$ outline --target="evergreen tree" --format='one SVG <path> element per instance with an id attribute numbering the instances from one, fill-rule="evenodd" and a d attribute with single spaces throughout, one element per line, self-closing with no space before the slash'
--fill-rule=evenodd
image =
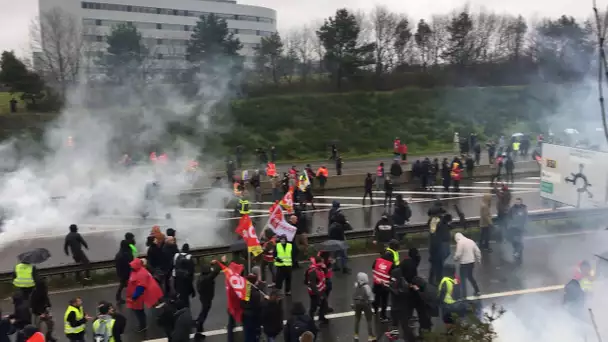
<path id="1" fill-rule="evenodd" d="M 145 78 L 144 62 L 148 55 L 148 50 L 143 44 L 141 34 L 134 25 L 124 23 L 112 27 L 111 33 L 106 38 L 107 46 L 107 54 L 99 61 L 101 65 L 105 67 L 107 76 L 113 81 L 120 84 L 124 83 L 129 78 L 135 78 L 140 79 Z"/>
<path id="2" fill-rule="evenodd" d="M 213 14 L 210 14 L 205 16 L 201 16 L 194 29 L 187 47 L 187 59 L 191 62 L 215 63 L 227 57 L 237 57 L 239 50 L 243 48 L 240 40 L 233 35 L 228 29 L 226 20 L 219 18 Z"/>
<path id="3" fill-rule="evenodd" d="M 470 15 L 467 11 L 463 11 L 457 16 L 452 19 L 447 29 L 449 36 L 448 46 L 442 57 L 447 60 L 451 64 L 461 66 L 469 65 L 475 61 L 475 47 L 472 35 L 473 27 L 473 21 Z"/>
<path id="4" fill-rule="evenodd" d="M 12 51 L 3 51 L 0 61 L 0 83 L 6 84 L 10 89 L 10 93 L 21 93 L 21 99 L 28 102 L 28 105 L 34 109 L 40 109 L 36 107 L 38 101 L 45 97 L 45 85 L 42 79 L 37 73 L 30 71 L 22 61 L 18 59 Z"/>
<path id="5" fill-rule="evenodd" d="M 256 48 L 255 61 L 255 69 L 259 76 L 264 80 L 270 78 L 275 85 L 278 85 L 282 72 L 281 67 L 283 66 L 282 62 L 283 56 L 283 43 L 279 34 L 275 33 L 269 37 L 263 37 L 260 42 L 260 46 Z"/>

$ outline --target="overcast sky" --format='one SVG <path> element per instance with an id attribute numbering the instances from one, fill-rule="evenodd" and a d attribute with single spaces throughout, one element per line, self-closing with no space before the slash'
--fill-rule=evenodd
<path id="1" fill-rule="evenodd" d="M 535 17 L 556 16 L 566 13 L 579 18 L 587 17 L 592 13 L 590 0 L 577 1 L 571 0 L 436 0 L 407 1 L 403 0 L 378 0 L 374 1 L 364 0 L 240 0 L 239 3 L 265 6 L 277 9 L 279 30 L 285 30 L 292 27 L 310 23 L 316 19 L 328 17 L 339 7 L 369 10 L 377 4 L 387 5 L 393 11 L 406 13 L 414 19 L 426 18 L 435 13 L 444 13 L 468 3 L 472 9 L 479 9 L 482 3 L 486 9 L 501 13 L 521 14 L 529 18 Z M 24 55 L 28 50 L 28 27 L 37 14 L 37 6 L 38 0 L 0 0 L 0 50 L 14 50 L 20 55 Z M 608 0 L 598 0 L 600 6 L 608 5 Z"/>

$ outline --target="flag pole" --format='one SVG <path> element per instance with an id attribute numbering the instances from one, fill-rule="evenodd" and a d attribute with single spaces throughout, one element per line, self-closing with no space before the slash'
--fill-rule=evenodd
<path id="1" fill-rule="evenodd" d="M 247 274 L 250 274 L 251 272 L 251 254 L 248 250 L 247 255 Z"/>

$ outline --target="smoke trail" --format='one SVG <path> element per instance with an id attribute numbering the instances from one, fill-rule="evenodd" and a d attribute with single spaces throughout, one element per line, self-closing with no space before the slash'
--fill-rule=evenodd
<path id="1" fill-rule="evenodd" d="M 204 75 L 196 77 L 198 92 L 193 100 L 182 97 L 176 87 L 162 83 L 162 80 L 132 81 L 123 86 L 103 87 L 91 85 L 79 87 L 71 91 L 66 109 L 44 132 L 43 141 L 46 153 L 40 158 L 16 149 L 14 141 L 0 147 L 0 151 L 7 156 L 19 155 L 17 169 L 0 179 L 0 207 L 9 213 L 10 219 L 5 222 L 0 240 L 0 248 L 17 240 L 43 234 L 65 234 L 68 224 L 86 222 L 93 215 L 138 216 L 144 204 L 144 189 L 153 181 L 159 182 L 161 190 L 156 215 L 163 215 L 177 204 L 176 196 L 180 190 L 192 187 L 195 179 L 185 172 L 188 161 L 199 158 L 203 161 L 197 185 L 203 185 L 211 177 L 210 168 L 215 160 L 214 155 L 201 155 L 203 138 L 225 132 L 229 127 L 224 117 L 219 125 L 217 106 L 231 97 L 229 86 L 237 75 L 229 71 L 216 69 L 213 79 Z M 216 230 L 220 225 L 217 211 L 208 211 L 204 217 L 198 217 L 197 226 L 205 226 L 205 234 L 194 234 L 194 224 L 184 219 L 179 233 L 192 245 L 199 243 L 213 244 Z M 149 153 L 154 150 L 167 153 L 169 161 L 166 165 L 155 166 L 145 162 Z M 204 202 L 207 208 L 222 207 L 224 194 L 220 190 L 207 194 Z M 119 160 L 124 153 L 145 161 L 130 168 L 121 167 Z M 187 127 L 190 134 L 198 138 L 194 144 L 174 134 L 176 127 Z M 179 221 L 179 213 L 172 213 L 175 218 Z"/>

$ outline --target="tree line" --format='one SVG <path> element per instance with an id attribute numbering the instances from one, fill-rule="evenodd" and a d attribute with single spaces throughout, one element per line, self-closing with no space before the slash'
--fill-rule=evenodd
<path id="1" fill-rule="evenodd" d="M 186 45 L 186 60 L 168 59 L 159 62 L 154 46 L 145 43 L 136 26 L 126 23 L 113 26 L 100 43 L 106 43 L 105 51 L 91 55 L 91 47 L 99 42 L 87 42 L 83 37 L 83 28 L 68 14 L 57 8 L 42 14 L 31 30 L 34 58 L 28 73 L 37 75 L 45 85 L 32 87 L 53 89 L 59 98 L 65 98 L 68 87 L 79 82 L 120 84 L 133 79 L 144 81 L 155 78 L 181 85 L 185 93 L 192 95 L 199 93 L 200 78 L 214 82 L 229 80 L 229 86 L 242 95 L 251 96 L 298 92 L 369 90 L 391 90 L 404 87 L 522 85 L 540 81 L 557 83 L 583 80 L 595 70 L 597 37 L 596 26 L 592 19 L 580 21 L 568 15 L 531 21 L 523 17 L 483 11 L 474 12 L 466 7 L 448 14 L 434 15 L 429 19 L 412 20 L 407 14 L 392 12 L 388 7 L 378 6 L 368 13 L 343 8 L 323 21 L 264 37 L 256 48 L 253 60 L 247 61 L 239 53 L 244 46 L 229 29 L 225 20 L 212 14 L 199 18 Z M 0 80 L 12 88 L 9 79 Z"/>

